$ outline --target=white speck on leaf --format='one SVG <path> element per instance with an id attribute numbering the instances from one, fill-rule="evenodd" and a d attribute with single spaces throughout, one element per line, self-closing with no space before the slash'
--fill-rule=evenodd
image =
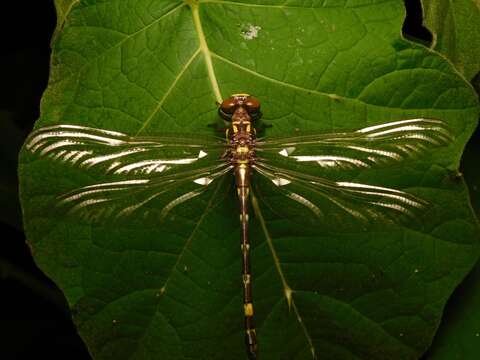
<path id="1" fill-rule="evenodd" d="M 241 36 L 246 40 L 252 40 L 258 37 L 259 32 L 262 28 L 260 26 L 256 26 L 251 24 L 247 24 L 243 26 L 242 25 Z"/>

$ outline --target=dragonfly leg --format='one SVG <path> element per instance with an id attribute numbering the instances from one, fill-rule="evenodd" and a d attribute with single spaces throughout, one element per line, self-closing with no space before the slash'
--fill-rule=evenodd
<path id="1" fill-rule="evenodd" d="M 218 122 L 214 122 L 207 125 L 208 127 L 212 128 L 217 132 L 224 133 L 229 129 L 229 125 L 224 122 L 223 124 L 222 124 Z"/>

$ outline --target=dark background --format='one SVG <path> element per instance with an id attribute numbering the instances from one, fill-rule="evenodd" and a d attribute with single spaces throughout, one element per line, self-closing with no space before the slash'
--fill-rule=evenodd
<path id="1" fill-rule="evenodd" d="M 0 204 L 0 360 L 37 358 L 90 359 L 82 340 L 77 335 L 71 320 L 64 297 L 52 282 L 35 266 L 22 232 L 20 208 L 17 197 L 17 180 L 16 176 L 17 154 L 24 139 L 39 116 L 39 105 L 42 94 L 47 85 L 49 71 L 50 41 L 56 22 L 53 0 L 9 1 L 8 6 L 1 2 L 0 9 Z M 462 169 L 469 184 L 473 202 L 478 210 L 479 194 L 476 184 L 480 184 L 479 172 L 475 167 L 475 153 L 479 154 L 480 136 L 478 130 L 468 145 L 463 159 Z M 432 35 L 421 25 L 422 20 L 420 0 L 406 0 L 407 16 L 403 31 L 405 36 L 428 45 Z M 447 318 L 471 287 L 475 279 L 473 273 L 457 290 L 447 306 L 446 314 Z"/>

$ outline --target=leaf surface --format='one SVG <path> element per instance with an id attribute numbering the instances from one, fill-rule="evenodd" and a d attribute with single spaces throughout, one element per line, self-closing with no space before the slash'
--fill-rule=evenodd
<path id="1" fill-rule="evenodd" d="M 213 132 L 207 125 L 217 120 L 215 102 L 234 93 L 252 93 L 261 100 L 265 121 L 272 124 L 265 136 L 314 130 L 337 131 L 414 117 L 438 118 L 448 123 L 457 138 L 453 144 L 397 166 L 344 174 L 350 180 L 390 187 L 414 193 L 433 204 L 415 226 L 378 224 L 374 229 L 309 228 L 269 210 L 259 193 L 252 197 L 251 225 L 255 310 L 262 359 L 417 359 L 427 348 L 438 325 L 445 301 L 478 257 L 478 229 L 469 207 L 465 185 L 455 175 L 464 145 L 474 129 L 479 110 L 477 96 L 446 60 L 430 50 L 399 38 L 405 11 L 401 2 L 379 0 L 285 1 L 271 0 L 219 1 L 81 0 L 69 9 L 64 27 L 54 42 L 50 83 L 43 99 L 41 116 L 36 126 L 67 124 L 107 129 L 134 135 L 157 135 L 167 132 L 194 134 Z M 228 177 L 192 201 L 186 202 L 169 222 L 157 224 L 134 219 L 115 223 L 86 223 L 55 210 L 56 196 L 102 180 L 103 173 L 72 168 L 46 158 L 33 157 L 24 147 L 20 168 L 21 194 L 26 232 L 38 265 L 64 290 L 80 333 L 95 359 L 245 359 L 242 322 L 238 210 L 232 179 Z"/>

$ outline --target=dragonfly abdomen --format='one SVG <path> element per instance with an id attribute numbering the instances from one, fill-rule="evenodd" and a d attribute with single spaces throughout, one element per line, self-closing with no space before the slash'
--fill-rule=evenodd
<path id="1" fill-rule="evenodd" d="M 243 296 L 245 323 L 245 340 L 247 348 L 247 352 L 249 359 L 256 359 L 257 348 L 256 329 L 255 331 L 252 289 L 252 280 L 250 264 L 250 245 L 248 233 L 248 223 L 249 219 L 248 210 L 249 185 L 250 169 L 247 164 L 240 164 L 235 167 L 235 173 L 237 181 L 237 192 L 239 200 L 240 210 L 241 236 L 242 264 Z"/>

